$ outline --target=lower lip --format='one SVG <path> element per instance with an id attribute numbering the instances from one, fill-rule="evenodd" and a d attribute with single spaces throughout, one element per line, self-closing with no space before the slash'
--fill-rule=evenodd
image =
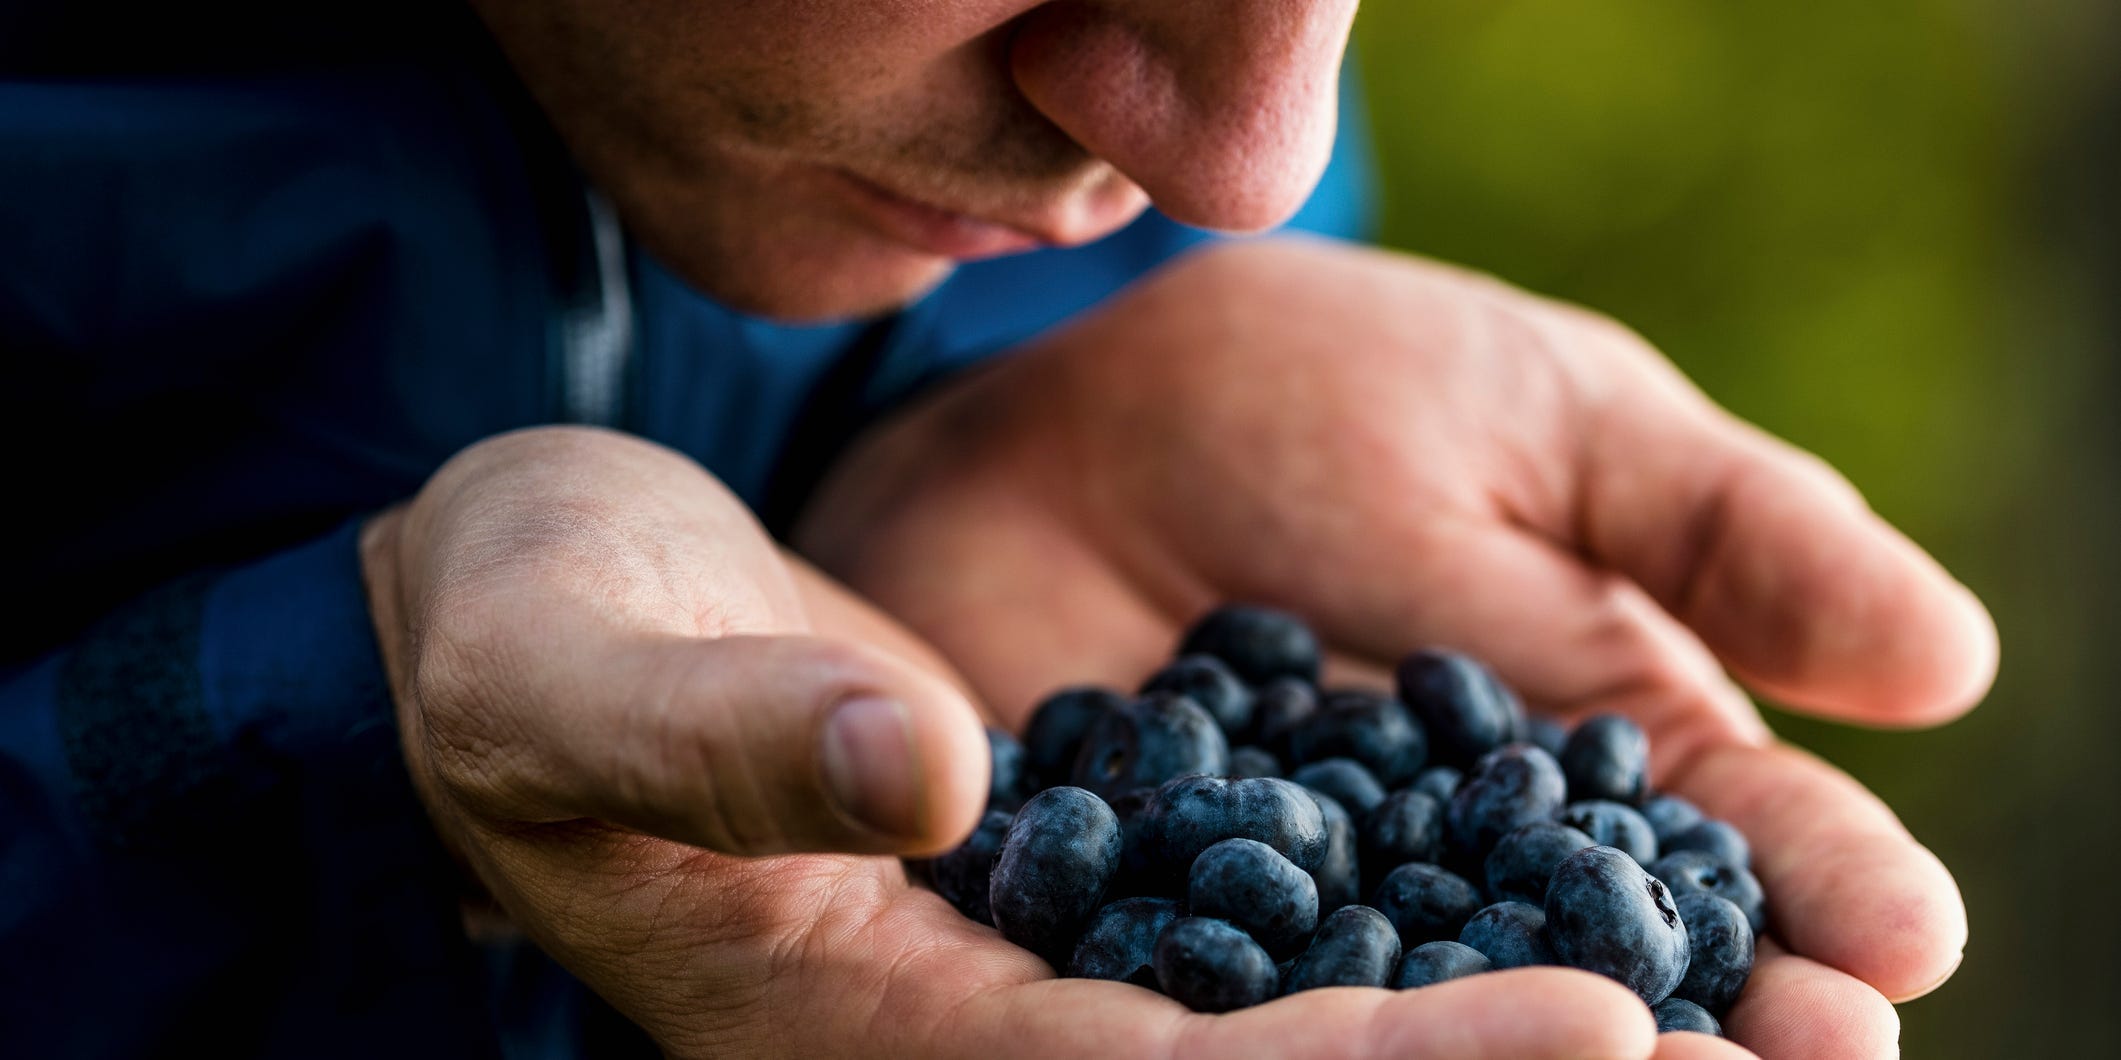
<path id="1" fill-rule="evenodd" d="M 887 233 L 900 241 L 931 254 L 966 261 L 1023 252 L 1046 245 L 1043 240 L 1015 228 L 982 221 L 907 199 L 852 175 L 840 173 L 841 180 L 853 190 L 854 196 Z"/>

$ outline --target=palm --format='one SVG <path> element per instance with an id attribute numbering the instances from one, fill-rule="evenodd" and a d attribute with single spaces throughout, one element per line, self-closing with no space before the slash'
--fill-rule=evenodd
<path id="1" fill-rule="evenodd" d="M 1488 659 L 1537 706 L 1564 714 L 1624 711 L 1651 729 L 1659 780 L 1752 835 L 1784 952 L 1765 959 L 1728 1029 L 1765 1054 L 1815 1055 L 1824 1042 L 1867 1054 L 1890 1050 L 1897 1022 L 1884 997 L 1915 995 L 1948 973 L 1965 938 L 1964 914 L 1951 879 L 1874 798 L 1831 769 L 1769 742 L 1765 728 L 1723 669 L 1796 704 L 1873 721 L 1919 720 L 1957 709 L 1986 674 L 1982 627 L 1947 580 L 1828 477 L 1719 415 L 1617 329 L 1469 276 L 1341 251 L 1265 245 L 1186 266 L 1068 332 L 952 389 L 870 440 L 822 492 L 804 543 L 828 567 L 929 638 L 1010 721 L 1056 685 L 1090 679 L 1131 686 L 1171 650 L 1183 623 L 1223 598 L 1275 603 L 1310 617 L 1355 677 L 1419 644 L 1446 643 Z"/>
<path id="2" fill-rule="evenodd" d="M 1628 1000 L 1618 987 L 1579 973 L 1540 968 L 1451 984 L 1407 996 L 1351 990 L 1319 991 L 1224 1018 L 1193 1017 L 1166 999 L 1124 984 L 1055 978 L 1041 961 L 906 881 L 896 860 L 832 855 L 734 858 L 599 825 L 569 825 L 575 834 L 520 834 L 488 848 L 504 858 L 526 857 L 515 875 L 546 882 L 543 894 L 510 896 L 512 907 L 537 907 L 542 942 L 643 1025 L 674 1055 L 863 1055 L 943 1057 L 1129 1055 L 1389 1056 L 1420 1048 L 1430 1055 L 1643 1055 L 1649 1038 L 1640 1022 L 1609 1027 L 1599 1015 Z M 1510 1011 L 1507 999 L 1518 990 L 1543 998 L 1537 1020 Z"/>

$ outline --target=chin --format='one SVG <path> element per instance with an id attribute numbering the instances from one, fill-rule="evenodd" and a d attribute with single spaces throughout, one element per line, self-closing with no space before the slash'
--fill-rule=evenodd
<path id="1" fill-rule="evenodd" d="M 883 315 L 918 301 L 949 277 L 957 262 L 871 238 L 838 233 L 829 239 L 644 240 L 657 258 L 697 291 L 737 312 L 788 324 L 819 324 Z"/>

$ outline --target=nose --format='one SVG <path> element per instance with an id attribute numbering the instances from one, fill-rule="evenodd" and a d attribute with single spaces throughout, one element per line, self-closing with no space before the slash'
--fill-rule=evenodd
<path id="1" fill-rule="evenodd" d="M 1115 166 L 1175 220 L 1204 227 L 1245 231 L 1272 227 L 1294 214 L 1318 179 L 1330 155 L 1337 115 L 1337 74 L 1358 0 L 1055 0 L 1025 14 L 1011 43 L 1010 66 L 1019 89 L 1046 117 L 1086 149 Z"/>

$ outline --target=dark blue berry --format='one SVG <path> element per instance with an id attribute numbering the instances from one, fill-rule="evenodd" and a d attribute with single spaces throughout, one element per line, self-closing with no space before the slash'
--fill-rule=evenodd
<path id="1" fill-rule="evenodd" d="M 1484 854 L 1505 834 L 1534 821 L 1551 819 L 1565 803 L 1566 788 L 1561 771 L 1550 754 L 1530 744 L 1509 744 L 1481 758 L 1454 796 L 1447 810 L 1452 837 L 1461 847 Z"/>
<path id="2" fill-rule="evenodd" d="M 1074 766 L 1075 784 L 1109 799 L 1139 787 L 1155 786 L 1175 777 L 1189 775 L 1223 775 L 1228 769 L 1229 748 L 1221 728 L 1205 710 L 1186 697 L 1165 693 L 1150 693 L 1102 715 L 1087 733 Z"/>
<path id="3" fill-rule="evenodd" d="M 1426 762 L 1427 742 L 1419 723 L 1398 700 L 1367 690 L 1341 690 L 1323 696 L 1316 712 L 1296 723 L 1288 732 L 1285 759 L 1293 767 L 1336 757 L 1352 758 L 1369 770 L 1388 790 L 1409 784 Z"/>
<path id="4" fill-rule="evenodd" d="M 1137 897 L 1106 904 L 1087 925 L 1077 945 L 1066 974 L 1072 977 L 1122 981 L 1155 989 L 1154 952 L 1157 939 L 1168 924 L 1183 915 L 1183 903 L 1171 898 Z"/>
<path id="5" fill-rule="evenodd" d="M 1571 732 L 1558 757 L 1572 800 L 1603 799 L 1633 804 L 1640 802 L 1646 788 L 1648 772 L 1648 739 L 1636 723 L 1619 715 L 1601 715 L 1583 721 Z"/>
<path id="6" fill-rule="evenodd" d="M 1471 947 L 1457 941 L 1439 940 L 1422 944 L 1406 952 L 1389 985 L 1395 989 L 1412 989 L 1493 970 L 1494 966 L 1487 956 Z"/>
<path id="7" fill-rule="evenodd" d="M 1445 832 L 1443 804 L 1427 794 L 1408 788 L 1392 793 L 1363 819 L 1358 831 L 1360 839 L 1360 862 L 1368 880 L 1378 880 L 1398 866 L 1412 862 L 1436 862 L 1443 849 Z"/>
<path id="8" fill-rule="evenodd" d="M 1302 765 L 1289 774 L 1289 780 L 1335 799 L 1356 819 L 1361 819 L 1386 798 L 1386 791 L 1367 769 L 1351 758 L 1334 757 Z"/>
<path id="9" fill-rule="evenodd" d="M 988 808 L 1013 813 L 1038 790 L 1039 784 L 1029 765 L 1025 749 L 1014 737 L 1003 731 L 990 727 L 985 730 L 989 742 L 991 766 Z"/>
<path id="10" fill-rule="evenodd" d="M 1254 716 L 1256 741 L 1286 762 L 1288 734 L 1297 724 L 1315 713 L 1318 707 L 1317 691 L 1309 682 L 1295 678 L 1279 678 L 1259 687 L 1254 696 Z"/>
<path id="11" fill-rule="evenodd" d="M 1743 911 L 1756 936 L 1764 932 L 1765 920 L 1764 893 L 1757 879 L 1746 869 L 1728 864 L 1709 852 L 1698 850 L 1683 850 L 1665 855 L 1649 866 L 1649 871 L 1663 881 L 1676 893 L 1700 892 L 1718 895 L 1730 901 Z"/>
<path id="12" fill-rule="evenodd" d="M 1755 960 L 1755 937 L 1742 909 L 1722 897 L 1702 892 L 1677 893 L 1676 906 L 1688 932 L 1690 959 L 1687 971 L 1672 996 L 1690 1001 L 1718 1016 L 1728 1011 L 1749 977 Z"/>
<path id="13" fill-rule="evenodd" d="M 1651 1006 L 1658 1033 L 1683 1032 L 1696 1032 L 1722 1037 L 1721 1027 L 1716 1018 L 1696 1004 L 1680 998 L 1670 997 Z"/>
<path id="14" fill-rule="evenodd" d="M 1161 991 L 1194 1011 L 1215 1013 L 1231 1011 L 1259 1004 L 1275 996 L 1280 974 L 1275 962 L 1261 946 L 1237 926 L 1210 917 L 1180 917 L 1167 925 L 1156 942 L 1153 964 Z"/>
<path id="15" fill-rule="evenodd" d="M 1545 899 L 1548 941 L 1564 964 L 1602 974 L 1630 988 L 1651 1005 L 1666 998 L 1681 981 L 1690 958 L 1686 930 L 1667 886 L 1622 852 L 1611 847 L 1593 846 L 1571 854 L 1556 868 Z"/>
<path id="16" fill-rule="evenodd" d="M 1122 847 L 1120 827 L 1112 809 L 1094 794 L 1079 788 L 1063 787 L 1045 789 L 1026 803 L 1014 817 L 993 868 L 990 885 L 990 903 L 994 924 L 1006 938 L 1046 959 L 1057 968 L 1066 966 L 1081 929 L 1102 903 L 1107 887 L 1118 870 Z"/>
<path id="17" fill-rule="evenodd" d="M 1245 746 L 1234 749 L 1231 753 L 1228 775 L 1233 778 L 1281 777 L 1283 773 L 1280 763 L 1273 754 L 1257 746 Z"/>
<path id="18" fill-rule="evenodd" d="M 1471 883 L 1433 864 L 1412 863 L 1399 866 L 1387 874 L 1377 888 L 1370 904 L 1386 916 L 1398 931 L 1404 946 L 1417 946 L 1426 942 L 1457 937 L 1466 922 L 1482 905 L 1480 893 Z"/>
<path id="19" fill-rule="evenodd" d="M 1229 740 L 1248 738 L 1253 730 L 1254 697 L 1250 688 L 1219 659 L 1208 654 L 1190 654 L 1178 658 L 1150 676 L 1141 689 L 1144 694 L 1162 692 L 1186 696 L 1213 716 Z"/>
<path id="20" fill-rule="evenodd" d="M 1702 821 L 1673 835 L 1662 847 L 1665 853 L 1676 853 L 1686 851 L 1701 851 L 1712 855 L 1725 863 L 1741 869 L 1750 869 L 1750 846 L 1742 833 L 1728 822 L 1710 819 Z"/>
<path id="21" fill-rule="evenodd" d="M 1560 964 L 1547 938 L 1545 912 L 1537 906 L 1515 901 L 1503 901 L 1484 907 L 1468 919 L 1457 940 L 1487 957 L 1496 969 Z"/>
<path id="22" fill-rule="evenodd" d="M 1206 653 L 1222 660 L 1243 680 L 1256 686 L 1285 676 L 1315 683 L 1319 673 L 1320 645 L 1313 631 L 1299 618 L 1286 612 L 1259 606 L 1233 604 L 1219 607 L 1196 622 L 1185 634 L 1178 654 Z"/>
<path id="23" fill-rule="evenodd" d="M 1645 867 L 1657 858 L 1659 851 L 1657 839 L 1649 822 L 1632 807 L 1608 800 L 1593 799 L 1574 802 L 1565 807 L 1557 819 L 1589 836 L 1596 844 L 1614 847 L 1628 854 Z"/>
<path id="24" fill-rule="evenodd" d="M 1249 839 L 1228 839 L 1211 846 L 1193 861 L 1188 878 L 1187 904 L 1191 915 L 1219 918 L 1241 927 L 1272 955 L 1296 953 L 1319 923 L 1318 890 L 1312 877 L 1265 844 Z"/>
<path id="25" fill-rule="evenodd" d="M 1283 978 L 1283 995 L 1316 988 L 1339 986 L 1383 987 L 1400 961 L 1401 943 L 1396 930 L 1387 918 L 1368 906 L 1349 905 L 1322 920 L 1311 943 Z"/>
<path id="26" fill-rule="evenodd" d="M 1074 686 L 1057 692 L 1041 701 L 1031 715 L 1022 741 L 1033 772 L 1044 786 L 1066 784 L 1073 778 L 1073 767 L 1086 733 L 1104 713 L 1124 707 L 1129 699 L 1114 690 L 1096 686 Z"/>
<path id="27" fill-rule="evenodd" d="M 1515 739 L 1524 716 L 1523 704 L 1484 665 L 1461 653 L 1431 649 L 1404 657 L 1396 671 L 1398 696 L 1421 722 L 1428 737 L 1431 759 L 1444 764 L 1466 767 L 1483 755 Z"/>
<path id="28" fill-rule="evenodd" d="M 1704 815 L 1693 803 L 1679 796 L 1668 794 L 1658 794 L 1648 799 L 1642 806 L 1643 817 L 1648 821 L 1661 848 L 1675 836 L 1705 819 Z"/>
<path id="29" fill-rule="evenodd" d="M 1315 792 L 1309 792 L 1320 809 L 1328 834 L 1327 852 L 1319 867 L 1313 874 L 1319 889 L 1321 914 L 1327 914 L 1358 902 L 1361 896 L 1361 880 L 1356 829 L 1346 810 L 1334 798 Z"/>
<path id="30" fill-rule="evenodd" d="M 1122 852 L 1119 870 L 1108 889 L 1107 900 L 1146 894 L 1158 890 L 1161 882 L 1156 871 L 1156 863 L 1146 837 L 1147 809 L 1154 799 L 1156 788 L 1139 788 L 1111 800 L 1110 804 L 1119 822 L 1122 836 Z"/>
<path id="31" fill-rule="evenodd" d="M 1254 839 L 1267 845 L 1308 873 L 1322 867 L 1327 851 L 1328 836 L 1320 804 L 1303 787 L 1278 778 L 1238 779 L 1187 775 L 1163 784 L 1145 811 L 1145 838 L 1157 868 L 1167 879 L 1184 880 L 1195 858 L 1215 843 L 1234 838 Z"/>
<path id="32" fill-rule="evenodd" d="M 1522 729 L 1522 737 L 1518 742 L 1528 742 L 1540 747 L 1558 759 L 1568 739 L 1568 730 L 1558 721 L 1547 716 L 1533 715 L 1528 717 Z"/>
<path id="33" fill-rule="evenodd" d="M 1420 772 L 1410 786 L 1417 790 L 1422 791 L 1447 804 L 1455 794 L 1463 779 L 1463 774 L 1457 769 L 1447 766 L 1432 766 Z"/>
<path id="34" fill-rule="evenodd" d="M 1006 811 L 989 810 L 973 833 L 963 844 L 934 859 L 928 867 L 930 881 L 937 892 L 968 918 L 987 925 L 993 923 L 989 905 L 990 874 L 1011 824 L 1012 815 Z"/>
<path id="35" fill-rule="evenodd" d="M 1538 905 L 1543 904 L 1548 884 L 1554 870 L 1564 858 L 1578 850 L 1596 845 L 1592 838 L 1575 828 L 1553 821 L 1534 821 L 1510 832 L 1497 842 L 1485 862 L 1485 877 L 1490 898 L 1495 901 L 1515 901 Z"/>

